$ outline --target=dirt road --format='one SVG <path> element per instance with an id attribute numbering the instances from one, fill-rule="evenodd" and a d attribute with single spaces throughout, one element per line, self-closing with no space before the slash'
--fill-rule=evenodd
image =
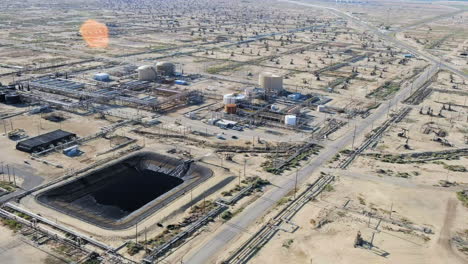
<path id="1" fill-rule="evenodd" d="M 442 263 L 464 264 L 468 264 L 468 259 L 462 257 L 458 253 L 451 242 L 451 230 L 453 225 L 456 218 L 456 214 L 457 200 L 452 198 L 447 201 L 447 205 L 446 209 L 444 222 L 441 229 L 439 237 L 437 243 L 437 248 L 438 248 L 435 252 L 438 258 L 442 258 L 444 262 Z"/>

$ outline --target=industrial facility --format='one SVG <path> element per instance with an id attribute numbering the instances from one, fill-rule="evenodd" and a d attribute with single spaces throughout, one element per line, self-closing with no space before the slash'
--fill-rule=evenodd
<path id="1" fill-rule="evenodd" d="M 0 211 L 0 263 L 81 264 L 220 263 L 226 264 L 381 263 L 425 264 L 430 263 L 464 264 L 468 258 L 468 179 L 468 105 L 466 21 L 468 5 L 461 1 L 400 1 L 396 7 L 392 1 L 212 0 L 105 0 L 29 1 L 9 0 L 0 2 Z"/>
<path id="2" fill-rule="evenodd" d="M 26 152 L 31 153 L 42 151 L 48 148 L 52 148 L 57 145 L 61 145 L 66 143 L 76 138 L 76 134 L 61 130 L 56 130 L 18 142 L 15 149 Z"/>

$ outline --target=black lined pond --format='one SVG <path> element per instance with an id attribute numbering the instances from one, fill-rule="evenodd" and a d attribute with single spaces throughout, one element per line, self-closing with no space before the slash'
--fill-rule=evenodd
<path id="1" fill-rule="evenodd" d="M 213 174 L 211 170 L 195 163 L 187 162 L 170 157 L 150 152 L 141 152 L 114 162 L 71 181 L 59 184 L 48 189 L 38 195 L 37 200 L 42 204 L 64 213 L 102 227 L 110 229 L 118 229 L 127 228 L 161 208 L 205 180 Z"/>

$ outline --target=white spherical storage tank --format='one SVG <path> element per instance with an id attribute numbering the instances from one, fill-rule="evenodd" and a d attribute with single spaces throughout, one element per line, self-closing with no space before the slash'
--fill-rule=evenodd
<path id="1" fill-rule="evenodd" d="M 157 75 L 156 71 L 154 67 L 150 65 L 144 65 L 146 66 L 142 66 L 137 69 L 139 82 L 140 81 L 151 81 L 156 79 Z"/>
<path id="2" fill-rule="evenodd" d="M 297 122 L 297 118 L 296 115 L 286 115 L 285 118 L 285 124 L 291 126 L 296 126 Z"/>
<path id="3" fill-rule="evenodd" d="M 260 87 L 266 89 L 264 90 L 277 91 L 281 91 L 283 88 L 283 77 L 269 72 L 264 72 L 259 75 L 259 83 Z"/>

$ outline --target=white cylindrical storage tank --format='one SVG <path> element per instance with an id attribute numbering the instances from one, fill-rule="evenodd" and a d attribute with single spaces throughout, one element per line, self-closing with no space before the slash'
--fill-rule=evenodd
<path id="1" fill-rule="evenodd" d="M 254 88 L 246 88 L 244 91 L 245 96 L 248 98 L 253 98 L 254 96 Z"/>
<path id="2" fill-rule="evenodd" d="M 281 91 L 283 88 L 283 77 L 269 72 L 264 72 L 259 75 L 259 84 L 261 88 L 263 88 L 268 91 Z"/>
<path id="3" fill-rule="evenodd" d="M 110 79 L 110 75 L 107 73 L 98 73 L 94 75 L 94 80 L 101 81 L 109 81 Z"/>
<path id="4" fill-rule="evenodd" d="M 326 106 L 324 105 L 318 105 L 317 107 L 317 111 L 320 112 L 325 112 L 326 108 Z"/>
<path id="5" fill-rule="evenodd" d="M 238 102 L 246 99 L 246 96 L 243 94 L 239 94 L 235 93 L 233 94 L 227 94 L 223 96 L 223 103 L 226 105 L 230 104 L 234 104 L 238 103 Z"/>
<path id="6" fill-rule="evenodd" d="M 236 96 L 232 94 L 227 94 L 223 96 L 223 103 L 226 105 L 231 104 L 235 104 L 236 102 Z"/>
<path id="7" fill-rule="evenodd" d="M 149 65 L 144 65 L 146 66 L 142 66 L 137 69 L 139 82 L 140 81 L 151 81 L 156 79 L 157 75 L 156 71 L 154 67 Z"/>
<path id="8" fill-rule="evenodd" d="M 286 115 L 285 118 L 285 124 L 291 126 L 296 126 L 297 120 L 297 119 L 296 115 Z"/>
<path id="9" fill-rule="evenodd" d="M 234 96 L 237 104 L 238 100 L 239 101 L 245 100 L 246 98 L 247 97 L 243 94 L 235 94 Z"/>
<path id="10" fill-rule="evenodd" d="M 167 76 L 173 76 L 175 73 L 175 64 L 168 62 L 164 62 L 164 61 L 162 62 L 158 62 L 156 65 L 156 69 L 159 74 Z"/>

